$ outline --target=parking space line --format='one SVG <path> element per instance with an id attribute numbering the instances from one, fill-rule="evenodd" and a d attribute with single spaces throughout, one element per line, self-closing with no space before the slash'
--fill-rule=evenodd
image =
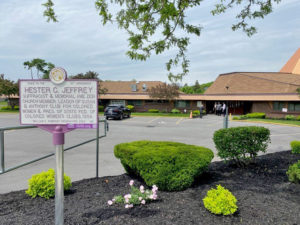
<path id="1" fill-rule="evenodd" d="M 176 121 L 176 125 L 177 125 L 185 118 L 181 118 Z"/>
<path id="2" fill-rule="evenodd" d="M 157 117 L 147 122 L 148 123 L 150 123 L 154 121 L 159 119 L 161 117 Z"/>

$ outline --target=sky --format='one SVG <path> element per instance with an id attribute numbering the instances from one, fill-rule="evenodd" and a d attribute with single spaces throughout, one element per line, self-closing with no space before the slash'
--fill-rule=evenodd
<path id="1" fill-rule="evenodd" d="M 5 78 L 16 81 L 20 79 L 30 79 L 30 72 L 23 67 L 23 62 L 37 58 L 41 58 L 58 66 L 65 68 L 69 75 L 73 75 L 91 70 L 99 73 L 101 80 L 109 80 L 168 81 L 165 64 L 170 57 L 174 56 L 174 50 L 159 55 L 154 55 L 145 62 L 136 62 L 125 56 L 128 49 L 127 36 L 125 31 L 118 29 L 117 25 L 109 24 L 103 27 L 94 5 L 94 0 L 81 0 L 63 1 L 53 0 L 59 23 L 47 23 L 43 13 L 44 8 L 40 4 L 46 1 L 26 0 L 0 0 L 0 74 L 5 74 Z M 300 0 L 282 0 L 281 4 L 276 4 L 272 13 L 263 19 L 249 22 L 258 28 L 258 33 L 249 38 L 246 34 L 241 31 L 232 32 L 231 27 L 236 21 L 237 9 L 233 9 L 222 15 L 212 16 L 210 12 L 217 0 L 204 0 L 201 5 L 188 11 L 187 20 L 190 24 L 199 25 L 203 27 L 200 37 L 191 36 L 187 56 L 190 61 L 190 73 L 182 79 L 182 83 L 194 84 L 197 79 L 201 83 L 214 81 L 219 74 L 238 71 L 257 72 L 278 72 L 300 46 Z"/>

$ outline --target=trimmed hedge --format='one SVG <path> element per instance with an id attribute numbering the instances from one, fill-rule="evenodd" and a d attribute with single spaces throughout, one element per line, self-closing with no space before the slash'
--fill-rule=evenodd
<path id="1" fill-rule="evenodd" d="M 213 138 L 219 157 L 226 160 L 233 160 L 239 163 L 244 163 L 248 159 L 252 159 L 256 157 L 259 152 L 266 152 L 267 147 L 270 142 L 270 133 L 269 129 L 262 127 L 250 126 L 245 127 L 237 127 L 225 129 L 221 129 L 216 131 Z"/>
<path id="2" fill-rule="evenodd" d="M 296 117 L 293 115 L 286 115 L 285 118 L 287 120 L 296 120 Z"/>
<path id="3" fill-rule="evenodd" d="M 300 154 L 300 141 L 292 141 L 290 144 L 292 152 L 292 153 L 296 154 Z"/>
<path id="4" fill-rule="evenodd" d="M 151 113 L 159 113 L 159 110 L 157 109 L 149 109 L 148 112 Z"/>
<path id="5" fill-rule="evenodd" d="M 246 114 L 247 118 L 266 118 L 266 114 L 265 113 L 253 112 L 255 113 L 250 113 Z"/>
<path id="6" fill-rule="evenodd" d="M 179 110 L 175 108 L 171 110 L 171 113 L 177 114 L 180 113 L 180 110 Z"/>
<path id="7" fill-rule="evenodd" d="M 115 156 L 120 159 L 123 166 L 128 173 L 137 175 L 144 179 L 145 183 L 149 186 L 156 184 L 160 190 L 171 191 L 178 191 L 183 190 L 189 187 L 193 184 L 195 178 L 204 172 L 207 168 L 214 156 L 212 151 L 210 149 L 198 146 L 184 144 L 182 143 L 158 141 L 135 141 L 135 142 L 119 144 L 115 146 L 114 151 Z"/>
<path id="8" fill-rule="evenodd" d="M 134 110 L 134 106 L 132 105 L 128 105 L 126 106 L 132 113 Z"/>

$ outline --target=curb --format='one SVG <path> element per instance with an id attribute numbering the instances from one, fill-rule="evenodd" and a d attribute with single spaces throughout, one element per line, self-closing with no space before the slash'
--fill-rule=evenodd
<path id="1" fill-rule="evenodd" d="M 269 122 L 259 121 L 255 121 L 239 120 L 232 120 L 230 121 L 237 122 L 241 122 L 256 123 L 262 123 L 267 124 L 278 125 L 285 126 L 296 127 L 300 127 L 300 125 L 286 124 L 281 123 Z"/>

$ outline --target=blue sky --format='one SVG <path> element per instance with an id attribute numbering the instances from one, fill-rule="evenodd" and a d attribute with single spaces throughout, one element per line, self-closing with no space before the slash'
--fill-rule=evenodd
<path id="1" fill-rule="evenodd" d="M 102 80 L 156 80 L 167 81 L 167 72 L 165 68 L 165 63 L 174 52 L 166 52 L 161 55 L 153 55 L 151 59 L 145 62 L 136 62 L 129 59 L 125 54 L 127 50 L 127 35 L 115 25 L 107 25 L 103 27 L 95 9 L 93 0 L 79 0 L 65 1 L 53 0 L 59 23 L 47 23 L 43 15 L 43 8 L 40 1 L 32 0 L 0 0 L 0 74 L 4 73 L 6 78 L 13 80 L 30 78 L 30 72 L 23 67 L 23 62 L 36 58 L 44 59 L 66 69 L 68 74 L 72 75 L 90 70 L 98 72 Z M 190 23 L 204 26 L 200 37 L 191 37 L 191 42 L 187 55 L 190 61 L 190 73 L 183 79 L 182 83 L 194 83 L 196 79 L 201 83 L 212 81 L 221 73 L 237 71 L 279 71 L 289 58 L 300 46 L 300 0 L 284 0 L 274 7 L 274 12 L 262 20 L 251 21 L 258 29 L 258 33 L 250 38 L 240 31 L 235 32 L 231 31 L 231 25 L 236 22 L 236 10 L 234 9 L 222 15 L 213 16 L 209 13 L 213 8 L 215 1 L 204 0 L 202 5 L 189 11 L 187 19 Z"/>

